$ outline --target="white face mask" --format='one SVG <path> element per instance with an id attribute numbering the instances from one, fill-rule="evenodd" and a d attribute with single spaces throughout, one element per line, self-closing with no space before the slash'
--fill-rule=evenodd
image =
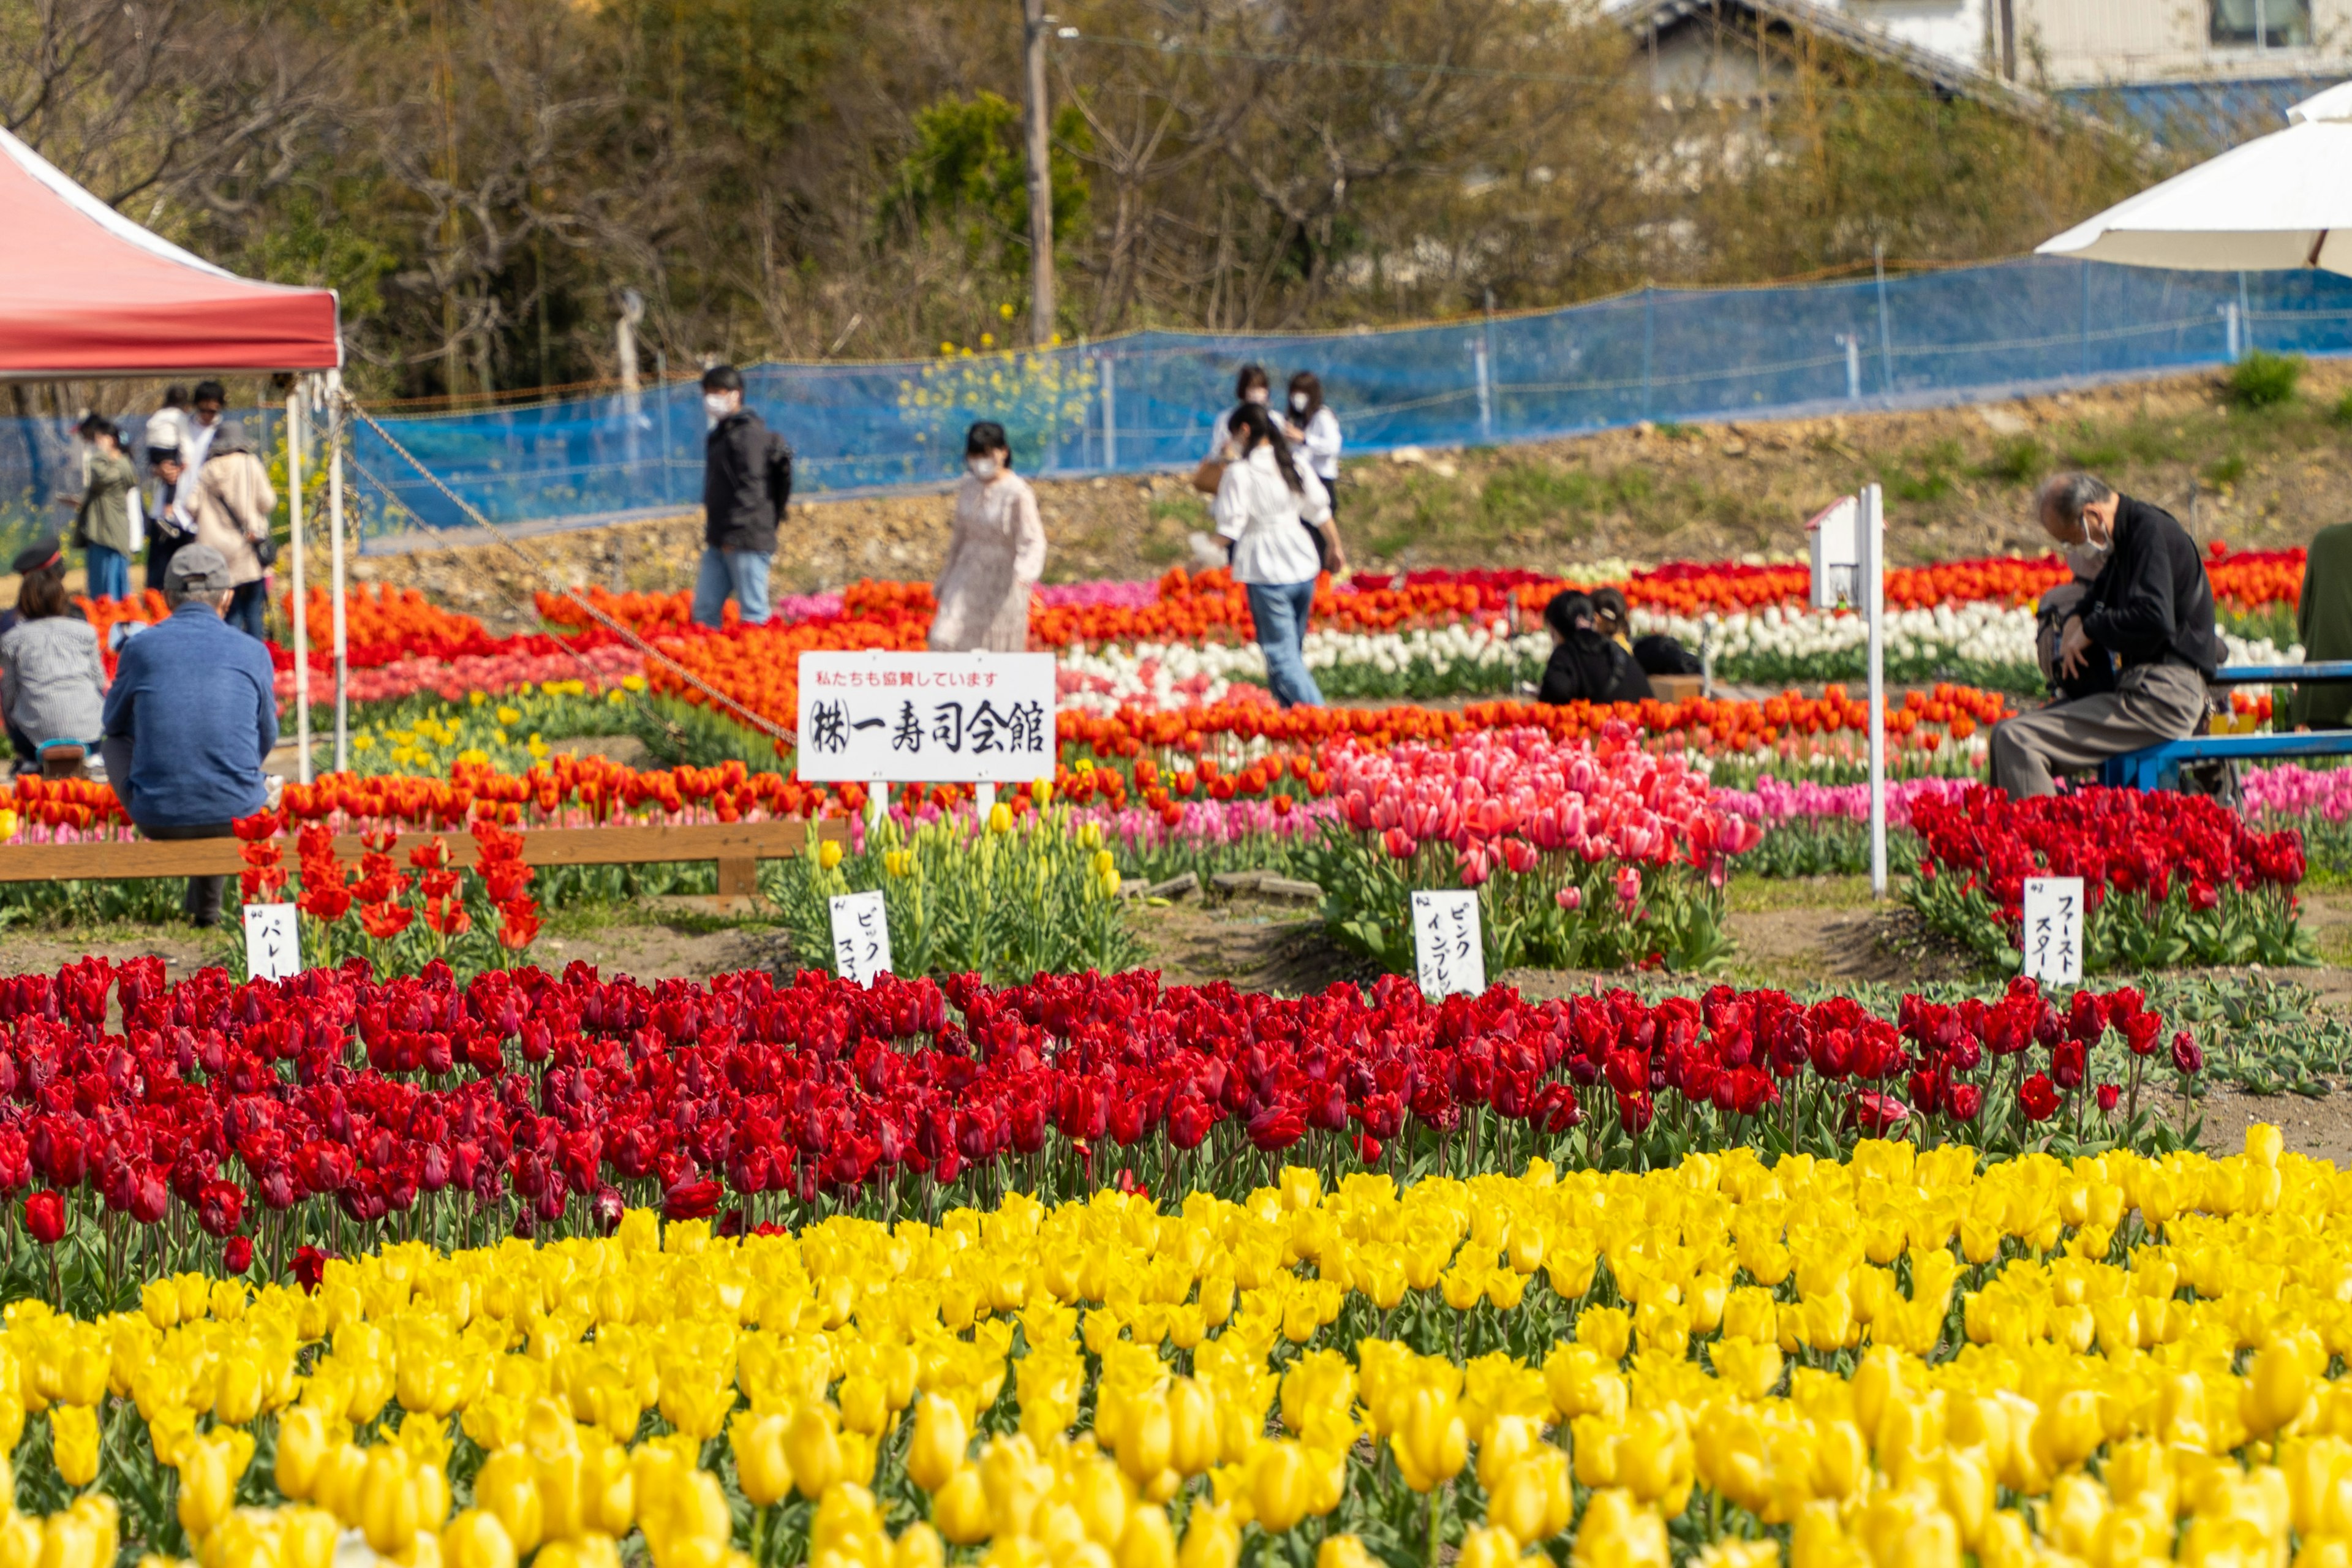
<path id="1" fill-rule="evenodd" d="M 1310 400 L 1307 395 L 1302 392 L 1296 392 L 1290 395 L 1290 405 L 1294 411 L 1303 414 L 1307 411 Z"/>
<path id="2" fill-rule="evenodd" d="M 706 393 L 703 398 L 707 415 L 715 421 L 725 418 L 740 406 L 736 395 L 726 393 Z"/>
<path id="3" fill-rule="evenodd" d="M 977 479 L 986 483 L 997 476 L 1000 467 L 998 459 L 992 457 L 974 457 L 967 459 L 968 471 Z"/>
<path id="4" fill-rule="evenodd" d="M 1244 401 L 1260 405 L 1265 405 L 1270 400 L 1269 390 L 1264 387 L 1254 387 L 1244 394 Z"/>

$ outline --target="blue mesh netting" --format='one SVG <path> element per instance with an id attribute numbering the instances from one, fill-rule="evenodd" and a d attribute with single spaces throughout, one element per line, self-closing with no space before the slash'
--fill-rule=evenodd
<path id="1" fill-rule="evenodd" d="M 1148 332 L 1010 360 L 845 366 L 771 365 L 746 370 L 748 399 L 796 448 L 796 494 L 937 485 L 958 472 L 964 424 L 982 417 L 1005 422 L 1024 470 L 1071 475 L 1185 467 L 1198 460 L 1241 363 L 1260 361 L 1281 381 L 1300 367 L 1318 373 L 1352 451 L 1509 442 L 1633 424 L 1955 403 L 2224 362 L 2230 346 L 2224 308 L 2239 307 L 2242 347 L 2315 355 L 2352 353 L 2352 279 L 2319 273 L 2181 273 L 2052 260 L 2022 260 L 1887 280 L 1738 290 L 1654 290 L 1542 314 L 1377 332 L 1281 337 Z M 699 502 L 704 425 L 698 387 L 686 384 L 644 392 L 633 408 L 614 395 L 494 412 L 385 419 L 394 437 L 494 522 L 571 526 Z M 465 516 L 363 426 L 353 437 L 352 458 L 397 498 L 353 476 L 370 543 L 396 548 L 403 535 L 467 525 Z M 55 427 L 0 421 L 0 498 L 33 499 L 37 445 L 64 449 Z"/>

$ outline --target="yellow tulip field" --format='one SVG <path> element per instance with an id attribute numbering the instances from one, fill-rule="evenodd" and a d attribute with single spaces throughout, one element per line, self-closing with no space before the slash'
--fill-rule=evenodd
<path id="1" fill-rule="evenodd" d="M 2242 1154 L 1979 1160 L 1970 1149 L 1864 1142 L 1846 1163 L 1702 1154 L 1644 1174 L 1551 1170 L 1414 1183 L 1358 1173 L 1334 1190 L 1297 1166 L 1243 1202 L 1107 1192 L 1049 1208 L 1019 1195 L 929 1225 L 835 1216 L 800 1231 L 718 1238 L 708 1225 L 632 1211 L 611 1236 L 440 1254 L 413 1243 L 326 1265 L 311 1289 L 184 1276 L 150 1281 L 125 1310 L 88 1321 L 20 1300 L 0 1332 L 0 1440 L 14 1459 L 17 1507 L 0 1526 L 0 1568 L 79 1568 L 189 1558 L 207 1568 L 743 1568 L 746 1563 L 1163 1565 L 1570 1563 L 1580 1568 L 1940 1568 L 2066 1565 L 2343 1568 L 2352 1562 L 2352 1381 L 2335 1377 L 2352 1340 L 2352 1176 L 2282 1152 L 2275 1130 L 2255 1128 Z"/>

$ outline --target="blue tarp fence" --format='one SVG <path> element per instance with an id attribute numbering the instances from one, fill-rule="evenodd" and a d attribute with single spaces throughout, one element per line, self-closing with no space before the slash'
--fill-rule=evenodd
<path id="1" fill-rule="evenodd" d="M 1876 280 L 1727 290 L 1646 290 L 1559 310 L 1392 331 L 1289 336 L 1145 332 L 1040 353 L 887 364 L 763 365 L 745 370 L 748 400 L 795 448 L 797 496 L 938 486 L 959 473 L 965 425 L 993 417 L 1011 430 L 1018 466 L 1031 474 L 1080 476 L 1190 467 L 1204 454 L 1209 428 L 1244 362 L 1265 363 L 1279 387 L 1294 370 L 1318 373 L 1352 451 L 1506 444 L 1638 424 L 1716 421 L 1963 403 L 2218 364 L 2252 349 L 2316 356 L 2352 353 L 2352 279 L 2327 274 L 2172 272 L 2051 259 L 2026 259 Z M 570 527 L 698 504 L 705 426 L 698 385 L 679 383 L 644 391 L 487 412 L 383 418 L 393 437 L 493 522 Z M 468 520 L 363 426 L 350 448 L 363 476 L 352 479 L 370 547 L 393 549 Z M 0 428 L 0 498 L 35 488 L 26 455 L 56 431 Z"/>

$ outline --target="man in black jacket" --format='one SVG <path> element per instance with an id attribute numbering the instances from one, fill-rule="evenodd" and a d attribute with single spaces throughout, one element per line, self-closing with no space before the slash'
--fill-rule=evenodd
<path id="1" fill-rule="evenodd" d="M 733 366 L 720 365 L 706 371 L 701 380 L 706 412 L 714 422 L 706 440 L 706 546 L 698 569 L 692 612 L 696 623 L 719 627 L 727 598 L 736 598 L 744 623 L 762 626 L 769 618 L 768 582 L 781 514 L 789 502 L 791 454 L 780 437 L 768 429 L 757 413 L 742 405 L 742 377 Z"/>
<path id="2" fill-rule="evenodd" d="M 2192 734 L 2210 710 L 2207 686 L 2224 653 L 2215 627 L 2214 600 L 2200 552 L 2176 519 L 2158 507 L 2117 494 L 2093 475 L 2065 472 L 2044 482 L 2037 495 L 2038 521 L 2059 545 L 2112 548 L 2108 560 L 2062 630 L 2057 661 L 2071 676 L 2100 647 L 2115 654 L 2119 669 L 2115 689 L 2051 705 L 2001 722 L 1990 735 L 1992 782 L 2016 798 L 2053 793 L 2053 773 L 2095 767 L 2104 759 Z"/>

